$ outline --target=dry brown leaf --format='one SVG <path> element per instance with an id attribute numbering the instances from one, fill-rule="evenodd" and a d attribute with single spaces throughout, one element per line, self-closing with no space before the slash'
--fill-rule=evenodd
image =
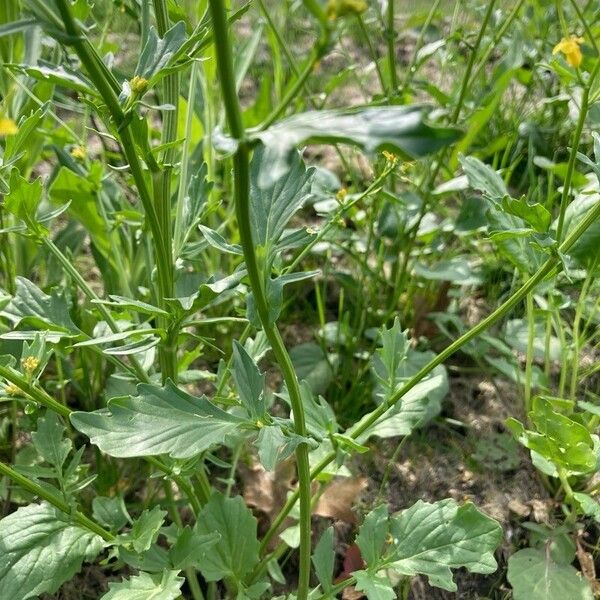
<path id="1" fill-rule="evenodd" d="M 361 600 L 366 597 L 363 592 L 360 592 L 355 589 L 354 586 L 350 586 L 343 589 L 342 595 L 342 600 Z"/>
<path id="2" fill-rule="evenodd" d="M 577 539 L 577 551 L 576 549 L 577 556 L 581 569 L 582 573 L 591 585 L 594 595 L 597 596 L 600 594 L 600 581 L 597 580 L 593 555 L 589 552 L 585 551 L 581 545 L 579 539 Z"/>
<path id="3" fill-rule="evenodd" d="M 358 478 L 342 478 L 334 480 L 326 489 L 320 498 L 315 509 L 315 514 L 320 516 L 327 517 L 353 524 L 357 523 L 357 518 L 352 509 L 357 497 L 368 485 L 368 480 L 363 477 Z"/>
<path id="4" fill-rule="evenodd" d="M 524 503 L 517 499 L 513 499 L 509 501 L 508 506 L 509 510 L 514 513 L 520 517 L 526 517 L 530 515 L 532 509 L 529 505 Z"/>
<path id="5" fill-rule="evenodd" d="M 293 459 L 288 459 L 277 464 L 275 471 L 268 471 L 258 462 L 239 468 L 244 488 L 243 495 L 247 505 L 265 514 L 271 520 L 277 515 L 284 504 L 289 491 L 293 489 L 292 483 L 295 478 L 295 469 Z"/>

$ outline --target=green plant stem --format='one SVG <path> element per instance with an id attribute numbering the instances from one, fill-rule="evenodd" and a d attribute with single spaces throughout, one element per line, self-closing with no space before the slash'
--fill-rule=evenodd
<path id="1" fill-rule="evenodd" d="M 586 32 L 587 37 L 590 43 L 593 47 L 597 55 L 600 54 L 600 51 L 596 41 L 594 33 L 592 32 L 588 23 L 576 0 L 570 0 L 571 5 L 577 14 Z"/>
<path id="2" fill-rule="evenodd" d="M 170 223 L 167 231 L 163 231 L 163 223 L 152 199 L 128 120 L 122 109 L 117 94 L 121 88 L 87 39 L 73 17 L 68 0 L 55 0 L 70 42 L 105 103 L 115 123 L 121 143 L 123 154 L 127 160 L 139 194 L 153 239 L 156 251 L 158 303 L 161 308 L 166 308 L 166 298 L 172 297 L 173 271 L 170 244 L 165 244 L 165 235 L 170 239 Z M 165 343 L 160 346 L 161 364 L 172 372 L 173 354 L 172 344 Z"/>
<path id="3" fill-rule="evenodd" d="M 110 532 L 63 500 L 33 481 L 19 473 L 10 466 L 0 462 L 0 474 L 4 475 L 24 489 L 45 500 L 62 512 L 72 517 L 75 522 L 101 537 L 107 542 L 111 542 L 115 540 L 115 536 Z"/>
<path id="4" fill-rule="evenodd" d="M 357 12 L 356 18 L 361 34 L 367 46 L 375 67 L 381 87 L 382 94 L 385 94 L 386 88 L 386 83 L 378 59 L 376 52 L 368 32 L 361 14 Z M 438 3 L 441 0 L 437 0 Z"/>
<path id="5" fill-rule="evenodd" d="M 320 40 L 310 57 L 306 60 L 306 64 L 294 82 L 279 103 L 258 128 L 260 130 L 265 130 L 277 120 L 300 92 L 304 86 L 308 78 L 313 71 L 315 66 L 325 53 L 328 42 L 328 37 Z"/>
<path id="6" fill-rule="evenodd" d="M 572 329 L 572 343 L 571 372 L 569 391 L 569 397 L 572 401 L 576 400 L 579 372 L 579 355 L 582 335 L 580 331 L 582 314 L 590 285 L 594 281 L 593 271 L 590 270 L 585 279 L 577 302 Z"/>
<path id="7" fill-rule="evenodd" d="M 525 414 L 527 415 L 531 409 L 531 396 L 532 374 L 535 334 L 534 303 L 533 298 L 533 292 L 526 295 L 526 310 L 528 338 L 527 339 L 527 351 L 525 369 L 524 396 L 524 402 Z"/>
<path id="8" fill-rule="evenodd" d="M 224 4 L 222 0 L 209 0 L 215 36 L 215 46 L 219 76 L 225 108 L 231 134 L 238 142 L 238 147 L 233 159 L 234 165 L 234 186 L 235 208 L 241 242 L 251 288 L 253 292 L 258 314 L 286 384 L 294 417 L 294 428 L 297 435 L 305 438 L 307 433 L 303 408 L 298 381 L 290 358 L 277 327 L 269 321 L 269 309 L 264 290 L 264 277 L 258 266 L 252 236 L 249 208 L 249 149 L 246 141 L 240 106 L 236 90 L 230 39 Z M 297 592 L 297 600 L 306 600 L 308 595 L 310 572 L 311 530 L 311 508 L 310 469 L 307 444 L 301 442 L 296 449 L 296 460 L 298 475 L 298 487 L 300 502 L 300 551 L 299 578 Z"/>
<path id="9" fill-rule="evenodd" d="M 358 439 L 374 425 L 384 414 L 439 365 L 506 315 L 530 293 L 534 290 L 539 283 L 556 270 L 557 274 L 562 268 L 562 262 L 559 255 L 551 257 L 507 300 L 492 313 L 478 324 L 451 344 L 421 369 L 389 398 L 362 420 L 361 424 L 350 429 L 346 434 L 353 439 Z M 558 249 L 558 253 L 566 253 L 581 236 L 594 222 L 600 218 L 600 203 L 596 203 L 588 212 L 567 237 Z M 272 523 L 261 543 L 261 552 L 265 551 L 270 541 L 277 532 L 280 526 L 295 504 L 298 499 L 298 491 L 294 491 L 288 498 L 281 510 Z M 311 479 L 315 479 L 336 457 L 336 452 L 332 451 L 325 455 L 311 471 Z"/>
<path id="10" fill-rule="evenodd" d="M 577 152 L 589 108 L 589 96 L 592 85 L 600 69 L 600 58 L 598 58 L 594 67 L 584 88 L 581 101 L 578 120 L 572 140 L 572 145 L 564 181 L 560 205 L 556 238 L 560 244 L 562 237 L 566 210 L 570 194 L 573 175 L 577 158 Z"/>
<path id="11" fill-rule="evenodd" d="M 172 521 L 181 529 L 184 526 L 175 501 L 173 495 L 170 482 L 165 481 L 163 487 Z M 200 587 L 195 569 L 193 567 L 189 567 L 184 570 L 193 600 L 204 600 L 204 595 Z"/>
<path id="12" fill-rule="evenodd" d="M 525 0 L 518 0 L 517 2 L 501 26 L 496 32 L 493 39 L 488 46 L 473 73 L 471 80 L 474 81 L 480 75 L 482 70 L 484 69 L 491 54 L 499 42 L 504 36 L 506 32 L 518 14 Z"/>
<path id="13" fill-rule="evenodd" d="M 162 251 L 165 264 L 168 270 L 165 275 L 161 291 L 162 299 L 173 297 L 174 293 L 174 273 L 172 239 L 171 210 L 171 175 L 176 154 L 176 149 L 170 146 L 163 152 L 161 170 L 153 176 L 155 206 L 161 229 L 163 246 Z M 165 77 L 162 84 L 163 102 L 171 105 L 174 109 L 167 111 L 163 111 L 162 124 L 161 144 L 168 145 L 175 141 L 177 134 L 179 99 L 179 77 L 177 73 L 171 73 Z M 170 379 L 177 383 L 177 334 L 168 332 L 165 342 L 160 346 L 161 350 L 160 360 L 163 383 Z M 166 0 L 153 0 L 158 34 L 163 39 L 169 27 L 169 20 Z M 163 325 L 168 328 L 168 318 L 160 318 Z"/>
<path id="14" fill-rule="evenodd" d="M 387 4 L 386 23 L 386 27 L 385 34 L 387 50 L 388 66 L 390 77 L 390 87 L 388 91 L 388 97 L 392 96 L 396 93 L 398 86 L 398 79 L 396 65 L 396 51 L 395 44 L 396 40 L 395 29 L 395 0 L 388 0 Z"/>
<path id="15" fill-rule="evenodd" d="M 416 71 L 416 64 L 419 51 L 422 46 L 425 34 L 429 27 L 436 13 L 441 2 L 441 0 L 435 0 L 435 1 L 430 10 L 423 25 L 420 30 L 418 36 L 410 63 L 406 70 L 406 75 L 403 83 L 402 90 L 403 94 L 408 88 Z"/>

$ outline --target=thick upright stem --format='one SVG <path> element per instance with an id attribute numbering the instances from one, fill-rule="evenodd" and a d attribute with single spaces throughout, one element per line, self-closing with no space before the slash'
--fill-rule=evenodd
<path id="1" fill-rule="evenodd" d="M 123 153 L 127 160 L 139 194 L 153 238 L 155 248 L 157 271 L 158 304 L 162 308 L 166 307 L 165 299 L 173 296 L 173 267 L 170 246 L 170 225 L 165 229 L 165 218 L 163 212 L 159 212 L 153 202 L 132 132 L 117 96 L 120 87 L 89 42 L 73 17 L 68 0 L 55 0 L 61 16 L 65 30 L 70 37 L 74 49 L 106 105 L 117 128 Z M 159 348 L 163 369 L 169 374 L 172 369 L 173 359 L 172 344 L 166 343 Z"/>
<path id="2" fill-rule="evenodd" d="M 179 96 L 179 78 L 177 73 L 173 73 L 166 76 L 163 81 L 163 102 L 171 105 L 174 109 L 167 111 L 163 111 L 162 134 L 161 143 L 167 147 L 162 157 L 161 171 L 154 176 L 154 201 L 162 232 L 163 247 L 162 251 L 167 269 L 161 291 L 162 297 L 173 297 L 174 285 L 174 273 L 172 239 L 171 212 L 171 181 L 172 167 L 175 157 L 175 148 L 168 146 L 177 139 L 177 132 Z M 160 357 L 163 382 L 168 379 L 177 380 L 177 334 L 173 332 L 168 332 Z M 169 20 L 167 6 L 165 0 L 153 0 L 158 33 L 162 39 L 169 28 Z M 163 325 L 168 328 L 168 319 L 163 319 Z"/>
<path id="3" fill-rule="evenodd" d="M 250 152 L 245 137 L 245 131 L 235 85 L 231 47 L 225 9 L 222 0 L 209 0 L 212 17 L 218 70 L 227 119 L 231 133 L 238 143 L 238 147 L 234 157 L 234 177 L 235 209 L 246 266 L 259 317 L 283 376 L 289 394 L 294 416 L 295 432 L 302 437 L 306 437 L 306 426 L 298 380 L 278 329 L 269 319 L 269 311 L 264 288 L 264 277 L 259 268 L 255 254 L 250 222 L 249 194 L 250 190 L 249 169 Z M 300 444 L 295 452 L 298 472 L 300 507 L 300 554 L 299 577 L 297 596 L 298 600 L 306 600 L 308 594 L 310 571 L 311 531 L 311 512 L 310 471 L 307 444 Z"/>

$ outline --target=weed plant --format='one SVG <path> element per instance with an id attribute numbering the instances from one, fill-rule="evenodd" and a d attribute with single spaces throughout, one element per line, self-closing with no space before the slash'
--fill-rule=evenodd
<path id="1" fill-rule="evenodd" d="M 494 574 L 500 545 L 511 551 L 488 594 L 518 600 L 589 600 L 597 593 L 598 525 L 600 290 L 600 4 L 595 0 L 440 1 L 422 5 L 354 0 L 231 3 L 220 0 L 4 0 L 0 5 L 0 495 L 0 600 L 22 600 L 55 593 L 92 562 L 113 580 L 94 597 L 105 599 L 334 598 L 351 588 L 372 600 L 410 597 L 410 578 L 424 576 L 432 586 L 459 593 L 452 571 Z M 386 437 L 401 441 L 440 417 L 451 383 L 447 368 L 512 381 L 522 403 L 505 428 L 523 447 L 556 505 L 548 526 L 525 523 L 518 541 L 504 540 L 502 526 L 471 503 L 440 498 L 391 511 L 387 503 L 370 506 L 349 539 L 359 557 L 339 575 L 340 535 L 332 524 L 317 534 L 312 512 L 331 484 L 360 473 L 361 457 Z M 277 479 L 284 464 L 294 468 L 288 493 L 262 528 L 241 494 L 240 473 L 251 462 Z M 466 314 L 473 303 L 484 307 L 474 320 Z"/>

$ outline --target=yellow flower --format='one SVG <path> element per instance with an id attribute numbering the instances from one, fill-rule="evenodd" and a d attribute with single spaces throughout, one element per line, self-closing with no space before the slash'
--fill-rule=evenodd
<path id="1" fill-rule="evenodd" d="M 130 81 L 131 90 L 136 94 L 142 94 L 146 92 L 148 88 L 148 80 L 136 74 Z"/>
<path id="2" fill-rule="evenodd" d="M 560 42 L 553 48 L 553 55 L 560 53 L 564 54 L 566 61 L 573 67 L 578 68 L 581 64 L 583 57 L 580 46 L 584 41 L 584 39 L 573 35 L 567 38 L 562 38 Z"/>
<path id="3" fill-rule="evenodd" d="M 26 374 L 31 375 L 35 370 L 38 366 L 40 362 L 38 358 L 31 356 L 22 359 L 22 365 L 24 370 Z"/>
<path id="4" fill-rule="evenodd" d="M 388 162 L 393 164 L 397 162 L 398 158 L 395 154 L 386 150 L 385 149 L 382 153 L 384 157 Z"/>
<path id="5" fill-rule="evenodd" d="M 339 202 L 343 202 L 348 194 L 348 189 L 341 187 L 336 194 L 336 198 Z"/>
<path id="6" fill-rule="evenodd" d="M 79 160 L 83 160 L 87 157 L 87 152 L 85 148 L 81 146 L 75 146 L 70 152 L 70 154 L 74 159 Z"/>
<path id="7" fill-rule="evenodd" d="M 18 132 L 18 128 L 16 123 L 13 119 L 7 118 L 0 118 L 0 137 L 6 137 L 4 136 L 14 135 Z"/>
<path id="8" fill-rule="evenodd" d="M 9 395 L 14 396 L 19 395 L 22 393 L 20 388 L 14 384 L 13 383 L 9 383 L 5 388 L 5 392 Z"/>

